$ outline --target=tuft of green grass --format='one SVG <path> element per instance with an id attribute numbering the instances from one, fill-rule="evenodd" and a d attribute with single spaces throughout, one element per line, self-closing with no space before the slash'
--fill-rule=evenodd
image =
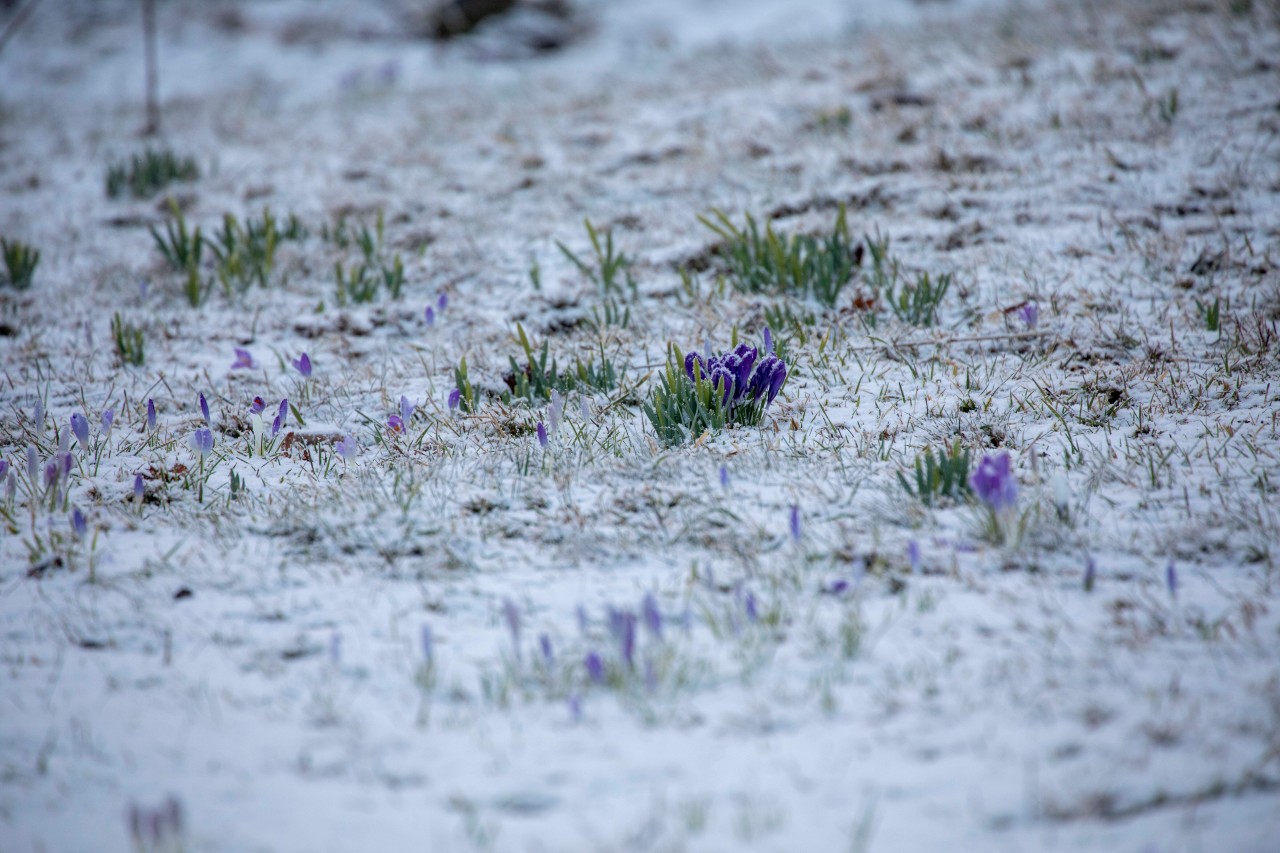
<path id="1" fill-rule="evenodd" d="M 908 495 L 918 500 L 926 507 L 932 507 L 941 497 L 960 501 L 970 493 L 969 476 L 972 455 L 968 448 L 962 449 L 957 439 L 950 448 L 944 447 L 935 455 L 932 449 L 928 448 L 914 461 L 914 486 L 902 472 L 898 473 L 899 482 Z"/>
<path id="2" fill-rule="evenodd" d="M 141 154 L 135 154 L 128 161 L 109 165 L 106 177 L 106 193 L 109 198 L 118 198 L 127 191 L 135 198 L 147 198 L 153 196 L 173 182 L 191 182 L 199 179 L 199 167 L 192 157 L 179 157 L 168 149 L 147 149 Z"/>
<path id="3" fill-rule="evenodd" d="M 361 260 L 346 270 L 341 261 L 335 262 L 335 275 L 337 283 L 337 303 L 344 306 L 349 302 L 360 304 L 372 302 L 384 288 L 393 300 L 402 297 L 405 275 L 400 255 L 387 256 L 384 247 L 384 213 L 379 209 L 373 230 L 361 223 L 357 231 L 348 225 L 345 218 L 340 218 L 332 229 L 322 229 L 322 237 L 343 249 L 353 245 L 360 250 Z"/>
<path id="4" fill-rule="evenodd" d="M 862 250 L 849 237 L 845 207 L 841 205 L 830 235 L 825 237 L 806 235 L 778 235 L 769 224 L 761 231 L 753 217 L 747 213 L 744 226 L 740 229 L 721 210 L 713 210 L 710 216 L 698 216 L 699 221 L 722 238 L 724 243 L 720 251 L 728 267 L 728 279 L 737 290 L 749 293 L 773 293 L 813 298 L 826 308 L 833 308 L 860 262 Z"/>
<path id="5" fill-rule="evenodd" d="M 184 272 L 199 268 L 205 242 L 199 225 L 192 231 L 188 230 L 184 214 L 177 204 L 170 202 L 170 209 L 172 217 L 166 221 L 163 235 L 152 225 L 149 230 L 160 252 L 174 270 Z"/>
<path id="6" fill-rule="evenodd" d="M 871 259 L 870 284 L 900 321 L 919 327 L 930 327 L 937 324 L 939 306 L 950 288 L 953 278 L 949 272 L 932 276 L 927 272 L 917 273 L 912 280 L 897 259 L 891 255 L 889 238 L 872 238 L 868 236 L 866 241 Z"/>
<path id="7" fill-rule="evenodd" d="M 513 357 L 509 357 L 511 371 L 506 381 L 511 391 L 503 397 L 505 403 L 515 398 L 524 398 L 532 406 L 540 406 L 549 401 L 553 390 L 563 393 L 583 389 L 609 392 L 617 388 L 620 377 L 615 365 L 602 351 L 599 366 L 593 358 L 586 361 L 576 358 L 573 367 L 561 373 L 555 357 L 549 357 L 549 344 L 545 340 L 540 351 L 535 348 L 521 324 L 517 324 L 517 340 L 525 355 L 524 367 Z"/>
<path id="8" fill-rule="evenodd" d="M 635 299 L 637 285 L 631 272 L 634 260 L 615 248 L 612 232 L 607 230 L 602 235 L 587 218 L 584 222 L 594 257 L 594 263 L 585 261 L 557 240 L 557 246 L 569 261 L 598 286 L 600 295 L 605 301 L 621 298 Z"/>
<path id="9" fill-rule="evenodd" d="M 115 344 L 117 354 L 120 358 L 122 364 L 136 366 L 142 366 L 145 361 L 145 339 L 143 329 L 130 323 L 125 322 L 118 311 L 113 316 L 111 323 L 112 334 Z"/>
<path id="10" fill-rule="evenodd" d="M 31 286 L 35 270 L 39 263 L 40 252 L 33 247 L 20 241 L 0 238 L 0 252 L 3 256 L 6 272 L 4 283 L 19 290 L 26 290 Z"/>

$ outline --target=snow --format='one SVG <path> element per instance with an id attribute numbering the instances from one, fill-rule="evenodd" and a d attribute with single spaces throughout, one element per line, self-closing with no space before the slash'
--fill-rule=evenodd
<path id="1" fill-rule="evenodd" d="M 202 177 L 146 200 L 104 198 L 106 167 L 144 148 L 140 25 L 133 2 L 43 4 L 0 54 L 0 234 L 42 251 L 31 290 L 0 287 L 0 454 L 24 482 L 0 519 L 0 850 L 131 850 L 127 810 L 182 803 L 182 850 L 502 849 L 1273 850 L 1280 835 L 1280 609 L 1275 604 L 1280 197 L 1276 107 L 1280 18 L 1266 3 L 1240 14 L 1221 4 L 1135 2 L 1108 9 L 1050 2 L 584 2 L 583 34 L 564 51 L 529 59 L 500 22 L 446 47 L 405 36 L 396 3 L 176 1 L 159 5 L 164 144 L 199 161 Z M 886 235 L 906 268 L 956 275 L 935 329 L 790 302 L 819 316 L 804 341 L 788 332 L 793 373 L 763 424 L 664 449 L 639 410 L 670 341 L 686 350 L 759 337 L 773 299 L 717 287 L 704 213 L 751 214 L 785 234 L 828 231 L 842 201 L 855 235 Z M 280 246 L 271 286 L 189 307 L 146 228 L 164 223 L 169 195 L 210 235 L 224 215 L 297 214 L 312 234 Z M 461 357 L 481 395 L 503 391 L 518 323 L 565 364 L 606 353 L 626 372 L 622 390 L 570 397 L 545 452 L 532 433 L 545 411 L 488 399 L 470 416 L 447 408 Z M 974 451 L 1009 450 L 1021 495 L 1004 544 L 986 538 L 981 508 L 956 502 L 925 508 L 899 486 L 919 453 L 959 440 Z M 404 298 L 338 306 L 332 265 L 358 258 L 319 235 L 342 212 L 371 227 L 377 210 L 407 273 Z M 600 297 L 556 245 L 590 258 L 583 219 L 610 230 L 639 283 L 629 327 L 589 328 Z M 73 412 L 88 416 L 93 450 L 79 450 L 65 505 L 30 500 L 25 448 L 48 461 Z M 634 672 L 610 632 L 609 608 L 638 609 L 651 591 L 665 616 L 661 640 L 640 628 Z M 254 395 L 297 407 L 272 455 L 250 455 L 247 409 Z M 216 442 L 201 503 L 190 444 L 206 393 Z M 146 364 L 123 367 L 110 338 L 113 313 L 146 329 Z M 404 394 L 418 408 L 407 436 L 380 438 Z M 590 684 L 583 658 L 599 652 L 614 681 Z M 687 293 L 678 266 L 712 260 Z M 344 462 L 331 443 L 350 432 L 362 450 Z M 72 506 L 90 519 L 86 540 L 71 537 Z M 449 305 L 428 328 L 422 309 L 444 293 Z M 1013 309 L 1030 300 L 1040 309 L 1033 329 Z M 159 406 L 159 431 L 144 430 L 147 398 Z M 315 367 L 306 381 L 289 364 L 305 351 Z M 147 502 L 132 501 L 135 473 L 147 475 Z M 1224 318 L 1210 331 L 1203 313 L 1217 299 Z M 110 439 L 99 436 L 99 412 L 116 414 Z M 240 346 L 259 366 L 232 370 Z M 503 613 L 519 612 L 518 649 Z"/>

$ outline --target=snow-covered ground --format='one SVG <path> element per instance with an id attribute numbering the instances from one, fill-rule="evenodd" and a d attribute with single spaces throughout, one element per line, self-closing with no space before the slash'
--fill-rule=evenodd
<path id="1" fill-rule="evenodd" d="M 142 39 L 135 2 L 43 3 L 0 53 L 0 235 L 41 251 L 30 289 L 0 288 L 0 850 L 131 850 L 131 809 L 146 850 L 158 820 L 163 850 L 975 850 L 1274 851 L 1280 848 L 1280 404 L 1280 11 L 1274 3 L 1182 2 L 582 2 L 567 49 L 528 59 L 517 20 L 444 46 L 405 36 L 405 3 L 173 1 L 159 4 L 162 139 L 144 140 Z M 934 327 L 900 320 L 872 280 L 870 252 L 832 310 L 811 299 L 734 290 L 703 215 L 752 216 L 783 234 L 829 234 L 843 204 L 853 238 L 888 243 L 906 278 L 953 276 Z M 643 413 L 668 351 L 762 345 L 765 326 L 786 349 L 790 376 L 761 423 L 664 447 Z M 194 308 L 148 232 L 170 221 L 173 203 L 212 241 L 224 218 L 297 217 L 307 235 L 280 244 L 266 284 L 224 294 L 208 251 L 197 275 L 211 292 Z M 1019 494 L 994 531 L 979 499 L 917 501 L 902 486 L 918 456 L 958 441 L 974 455 L 1010 453 Z M 624 375 L 612 390 L 570 391 L 544 448 L 535 433 L 552 407 L 500 401 L 521 328 L 560 364 L 610 358 Z M 105 197 L 107 168 L 160 143 L 198 163 L 201 177 L 145 199 Z M 357 267 L 362 251 L 339 231 L 374 233 L 374 275 L 404 264 L 403 296 L 339 304 L 334 266 Z M 595 264 L 583 220 L 610 234 L 636 284 L 608 297 L 629 322 L 609 322 L 602 293 L 556 244 Z M 292 405 L 280 434 L 259 453 L 249 406 L 261 395 L 267 434 L 282 398 Z M 113 317 L 143 333 L 144 363 L 124 365 L 111 332 Z M 462 358 L 478 395 L 473 413 L 448 405 Z M 213 451 L 196 453 L 200 394 L 208 400 Z M 156 813 L 179 803 L 181 829 Z"/>

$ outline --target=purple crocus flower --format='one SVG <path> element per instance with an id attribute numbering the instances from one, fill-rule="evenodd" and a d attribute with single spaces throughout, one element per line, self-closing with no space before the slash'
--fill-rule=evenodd
<path id="1" fill-rule="evenodd" d="M 1091 592 L 1095 583 L 1097 566 L 1094 558 L 1090 556 L 1087 560 L 1083 581 L 1083 588 L 1086 593 Z"/>
<path id="2" fill-rule="evenodd" d="M 450 393 L 448 397 L 448 407 L 451 411 L 458 409 L 462 396 L 462 392 L 460 388 L 455 387 Z"/>
<path id="3" fill-rule="evenodd" d="M 101 413 L 102 432 L 105 438 L 109 438 L 112 430 L 114 419 L 114 409 L 108 408 Z"/>
<path id="4" fill-rule="evenodd" d="M 156 407 L 153 399 L 149 398 L 147 402 L 147 412 L 146 419 L 148 431 L 154 431 L 156 427 Z"/>
<path id="5" fill-rule="evenodd" d="M 70 420 L 70 428 L 72 433 L 83 449 L 88 449 L 89 435 L 88 421 L 81 413 L 72 413 Z"/>
<path id="6" fill-rule="evenodd" d="M 520 640 L 521 620 L 519 610 L 517 606 L 509 597 L 503 600 L 503 615 L 507 625 L 518 658 L 520 654 Z"/>
<path id="7" fill-rule="evenodd" d="M 437 305 L 439 312 L 443 313 L 447 307 L 449 301 L 446 293 L 441 293 L 438 298 Z"/>
<path id="8" fill-rule="evenodd" d="M 208 404 L 205 395 L 200 391 L 198 399 L 198 405 L 205 423 L 207 426 L 211 425 L 210 413 Z"/>
<path id="9" fill-rule="evenodd" d="M 433 327 L 435 320 L 435 310 L 430 306 L 426 306 L 424 314 L 425 322 L 428 327 Z"/>
<path id="10" fill-rule="evenodd" d="M 536 427 L 537 439 L 541 447 L 546 448 L 548 441 L 547 431 L 542 421 L 538 421 Z"/>
<path id="11" fill-rule="evenodd" d="M 73 509 L 71 521 L 73 531 L 78 539 L 85 538 L 87 531 L 87 521 L 82 511 L 78 507 Z"/>
<path id="12" fill-rule="evenodd" d="M 801 521 L 799 508 L 797 504 L 793 504 L 790 509 L 789 522 L 790 533 L 793 540 L 799 542 L 801 538 Z"/>
<path id="13" fill-rule="evenodd" d="M 44 426 L 45 412 L 43 401 L 38 399 L 34 405 L 32 419 L 36 429 L 42 431 Z"/>
<path id="14" fill-rule="evenodd" d="M 190 437 L 190 443 L 193 449 L 198 453 L 202 460 L 212 450 L 214 442 L 212 431 L 208 428 L 197 428 Z"/>
<path id="15" fill-rule="evenodd" d="M 544 665 L 547 669 L 551 669 L 554 663 L 554 654 L 551 640 L 548 634 L 544 633 L 539 636 L 539 645 Z"/>
<path id="16" fill-rule="evenodd" d="M 651 592 L 647 592 L 642 603 L 642 614 L 645 625 L 649 632 L 656 638 L 661 639 L 662 635 L 662 617 L 656 597 Z"/>
<path id="17" fill-rule="evenodd" d="M 634 668 L 634 657 L 636 638 L 636 615 L 628 610 L 621 614 L 620 631 L 620 649 L 622 658 L 630 670 Z"/>
<path id="18" fill-rule="evenodd" d="M 700 355 L 695 351 L 687 354 L 685 358 L 685 370 L 690 381 L 696 381 L 699 376 L 706 376 L 706 364 Z"/>
<path id="19" fill-rule="evenodd" d="M 1013 506 L 1017 497 L 1017 484 L 1011 469 L 1011 458 L 1006 450 L 996 454 L 984 454 L 977 468 L 970 477 L 969 484 L 974 493 L 996 513 Z"/>
<path id="20" fill-rule="evenodd" d="M 1174 562 L 1171 559 L 1166 568 L 1166 585 L 1172 597 L 1177 598 L 1178 586 L 1178 578 Z"/>
<path id="21" fill-rule="evenodd" d="M 1028 302 L 1020 307 L 1017 312 L 1018 316 L 1028 328 L 1033 329 L 1037 326 L 1038 322 L 1039 311 L 1037 303 L 1033 302 Z"/>
<path id="22" fill-rule="evenodd" d="M 17 479 L 14 470 L 10 469 L 5 480 L 5 499 L 9 504 L 13 504 L 16 495 Z"/>
<path id="23" fill-rule="evenodd" d="M 57 484 L 61 475 L 61 467 L 56 459 L 52 459 L 46 463 L 44 470 L 44 480 L 46 487 L 51 487 Z"/>
<path id="24" fill-rule="evenodd" d="M 347 434 L 344 438 L 340 439 L 334 443 L 334 450 L 344 461 L 348 461 L 356 455 L 358 451 L 358 443 L 353 435 Z"/>
<path id="25" fill-rule="evenodd" d="M 6 460 L 0 459 L 0 479 L 4 479 L 4 478 L 9 471 L 10 463 Z"/>
<path id="26" fill-rule="evenodd" d="M 277 418 L 279 422 L 279 428 L 287 427 L 287 422 L 289 411 L 289 406 L 287 398 L 281 400 L 279 405 Z"/>
<path id="27" fill-rule="evenodd" d="M 39 470 L 39 457 L 36 448 L 32 445 L 28 445 L 26 452 L 26 458 L 28 479 L 33 485 L 36 481 Z"/>
<path id="28" fill-rule="evenodd" d="M 272 429 L 272 436 L 273 440 L 277 436 L 281 429 L 283 424 L 281 416 L 278 414 L 273 418 Z"/>
<path id="29" fill-rule="evenodd" d="M 230 370 L 245 369 L 253 369 L 257 367 L 257 364 L 248 350 L 243 348 L 234 347 L 235 359 L 231 366 Z"/>
<path id="30" fill-rule="evenodd" d="M 844 579 L 838 579 L 829 584 L 824 591 L 829 594 L 838 597 L 847 592 L 850 586 L 849 582 Z"/>
<path id="31" fill-rule="evenodd" d="M 404 422 L 401 416 L 393 414 L 387 418 L 387 426 L 389 431 L 395 434 L 401 434 L 405 432 Z"/>
<path id="32" fill-rule="evenodd" d="M 753 592 L 748 591 L 745 598 L 744 608 L 747 619 L 750 624 L 756 624 L 759 618 L 757 602 Z"/>
<path id="33" fill-rule="evenodd" d="M 411 422 L 415 409 L 414 405 L 408 401 L 407 397 L 402 395 L 399 402 L 400 414 L 402 421 L 406 425 Z"/>
<path id="34" fill-rule="evenodd" d="M 772 335 L 770 329 L 766 326 L 763 332 L 764 349 L 767 354 L 773 354 L 774 348 Z"/>
<path id="35" fill-rule="evenodd" d="M 734 386 L 734 375 L 728 368 L 722 365 L 717 365 L 708 378 L 713 387 L 721 389 L 721 406 L 727 405 L 732 397 Z"/>
<path id="36" fill-rule="evenodd" d="M 265 409 L 266 404 L 264 399 L 260 396 L 254 396 L 250 410 L 251 414 L 260 415 Z"/>
<path id="37" fill-rule="evenodd" d="M 726 466 L 722 464 L 719 469 L 719 481 L 722 488 L 728 488 L 730 479 L 728 470 Z"/>
<path id="38" fill-rule="evenodd" d="M 145 487 L 143 475 L 139 473 L 135 475 L 133 487 L 133 495 L 135 500 L 140 502 L 144 498 L 145 492 Z"/>
<path id="39" fill-rule="evenodd" d="M 311 361 L 307 353 L 303 352 L 298 359 L 291 361 L 292 366 L 305 378 L 310 378 L 312 374 L 312 366 Z"/>
<path id="40" fill-rule="evenodd" d="M 912 574 L 919 574 L 922 561 L 920 545 L 915 539 L 909 541 L 907 549 L 909 562 Z"/>
<path id="41" fill-rule="evenodd" d="M 589 679 L 594 683 L 599 684 L 603 684 L 605 680 L 605 667 L 602 659 L 597 652 L 593 651 L 585 655 L 584 663 Z"/>
<path id="42" fill-rule="evenodd" d="M 780 359 L 775 358 L 770 371 L 768 379 L 768 389 L 767 403 L 772 403 L 779 393 L 784 384 L 788 374 L 786 364 Z"/>

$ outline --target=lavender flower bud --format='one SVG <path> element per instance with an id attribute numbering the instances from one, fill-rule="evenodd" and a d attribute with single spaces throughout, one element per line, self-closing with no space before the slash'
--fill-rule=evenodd
<path id="1" fill-rule="evenodd" d="M 200 391 L 198 398 L 198 404 L 204 421 L 207 426 L 211 425 L 210 414 L 209 407 L 205 395 Z"/>
<path id="2" fill-rule="evenodd" d="M 451 411 L 458 409 L 462 396 L 462 392 L 460 388 L 455 387 L 450 393 L 448 397 L 448 407 Z"/>
<path id="3" fill-rule="evenodd" d="M 642 613 L 645 625 L 652 636 L 658 639 L 662 638 L 662 617 L 657 600 L 651 591 L 645 595 L 642 605 Z"/>
<path id="4" fill-rule="evenodd" d="M 519 638 L 521 626 L 520 612 L 515 604 L 511 599 L 508 598 L 503 600 L 503 614 L 518 658 L 520 651 L 520 643 Z"/>
<path id="5" fill-rule="evenodd" d="M 537 438 L 539 445 L 543 448 L 547 447 L 548 440 L 547 431 L 542 421 L 538 421 L 536 427 Z"/>
<path id="6" fill-rule="evenodd" d="M 148 431 L 154 431 L 156 427 L 156 407 L 153 399 L 149 398 L 147 402 L 147 414 L 146 419 Z"/>
<path id="7" fill-rule="evenodd" d="M 685 360 L 685 370 L 690 381 L 696 381 L 697 375 L 706 376 L 706 365 L 702 358 L 695 350 L 686 355 Z"/>
<path id="8" fill-rule="evenodd" d="M 305 378 L 310 378 L 312 374 L 312 366 L 311 361 L 307 353 L 303 352 L 297 360 L 292 361 L 292 366 Z"/>
<path id="9" fill-rule="evenodd" d="M 539 636 L 539 645 L 544 666 L 549 670 L 554 665 L 554 656 L 551 639 L 548 634 L 544 633 Z"/>
<path id="10" fill-rule="evenodd" d="M 114 420 L 114 409 L 108 408 L 101 413 L 101 417 L 102 431 L 104 438 L 109 438 L 111 434 Z"/>
<path id="11" fill-rule="evenodd" d="M 78 507 L 73 509 L 71 520 L 72 528 L 74 533 L 79 540 L 85 538 L 87 531 L 87 521 L 82 511 Z"/>
<path id="12" fill-rule="evenodd" d="M 87 420 L 81 413 L 73 413 L 70 419 L 70 428 L 76 439 L 83 449 L 88 449 L 89 435 L 89 429 Z"/>
<path id="13" fill-rule="evenodd" d="M 602 660 L 599 654 L 594 651 L 587 654 L 584 660 L 585 667 L 589 678 L 593 683 L 599 684 L 603 684 L 605 680 L 605 668 Z"/>
<path id="14" fill-rule="evenodd" d="M 139 473 L 135 475 L 133 487 L 133 495 L 135 500 L 139 502 L 143 500 L 145 493 L 145 487 L 143 475 Z"/>

